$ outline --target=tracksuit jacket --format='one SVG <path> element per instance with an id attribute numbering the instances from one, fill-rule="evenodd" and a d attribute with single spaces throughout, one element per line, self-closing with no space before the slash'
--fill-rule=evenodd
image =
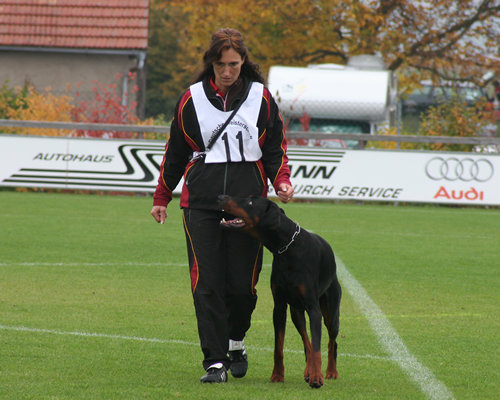
<path id="1" fill-rule="evenodd" d="M 259 137 L 258 141 L 263 155 L 260 160 L 253 162 L 205 163 L 203 158 L 192 159 L 193 152 L 199 152 L 205 150 L 190 90 L 186 91 L 177 104 L 163 160 L 160 169 L 160 175 L 152 204 L 166 206 L 172 200 L 172 192 L 183 176 L 184 180 L 180 201 L 181 208 L 218 210 L 217 197 L 222 194 L 237 196 L 257 195 L 267 197 L 268 189 L 268 177 L 276 191 L 281 183 L 290 183 L 290 171 L 286 154 L 287 144 L 282 119 L 277 106 L 268 89 L 264 88 L 260 111 L 257 124 Z M 230 111 L 237 105 L 249 82 L 242 76 L 231 88 L 223 99 L 211 79 L 204 79 L 203 87 L 208 99 L 214 106 L 223 111 Z"/>

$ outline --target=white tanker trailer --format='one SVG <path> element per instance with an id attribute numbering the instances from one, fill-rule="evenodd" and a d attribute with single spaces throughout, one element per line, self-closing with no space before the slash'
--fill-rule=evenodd
<path id="1" fill-rule="evenodd" d="M 268 87 L 277 102 L 284 117 L 288 131 L 296 132 L 300 131 L 330 133 L 348 133 L 373 134 L 382 127 L 387 127 L 396 114 L 396 97 L 397 89 L 391 72 L 380 68 L 376 69 L 356 66 L 351 63 L 346 66 L 331 64 L 310 65 L 306 67 L 272 66 L 269 71 L 268 80 Z M 296 139 L 289 141 L 293 144 L 329 147 L 360 147 L 360 141 Z"/>

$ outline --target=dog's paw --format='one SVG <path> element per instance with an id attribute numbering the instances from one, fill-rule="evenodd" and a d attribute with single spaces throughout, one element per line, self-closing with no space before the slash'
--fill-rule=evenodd
<path id="1" fill-rule="evenodd" d="M 274 383 L 283 383 L 284 381 L 284 376 L 282 375 L 272 373 L 274 374 L 271 377 L 270 381 Z"/>
<path id="2" fill-rule="evenodd" d="M 305 376 L 304 377 L 305 381 L 308 383 L 311 388 L 320 388 L 323 386 L 323 382 L 324 383 L 322 374 L 319 375 L 314 377 L 310 377 L 309 375 Z"/>
<path id="3" fill-rule="evenodd" d="M 313 388 L 320 388 L 324 385 L 323 384 L 322 382 L 312 381 L 313 382 L 309 382 L 310 387 Z"/>
<path id="4" fill-rule="evenodd" d="M 327 369 L 326 374 L 326 379 L 338 379 L 338 371 L 336 370 L 332 371 L 328 371 Z"/>

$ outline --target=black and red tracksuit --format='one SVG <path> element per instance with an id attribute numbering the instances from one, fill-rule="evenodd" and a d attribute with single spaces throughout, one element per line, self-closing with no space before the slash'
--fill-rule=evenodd
<path id="1" fill-rule="evenodd" d="M 190 90 L 186 91 L 177 104 L 154 198 L 154 205 L 167 206 L 172 198 L 172 192 L 183 176 L 184 180 L 180 199 L 185 229 L 192 289 L 200 339 L 204 357 L 203 364 L 205 368 L 216 362 L 222 362 L 227 366 L 228 339 L 242 340 L 250 326 L 250 320 L 257 298 L 255 287 L 262 265 L 262 245 L 253 238 L 242 233 L 220 229 L 219 223 L 224 214 L 218 205 L 217 199 L 220 194 L 235 196 L 267 196 L 269 179 L 276 191 L 281 183 L 290 184 L 290 171 L 286 154 L 287 144 L 282 120 L 277 105 L 268 90 L 264 88 L 257 122 L 258 132 L 258 141 L 262 154 L 262 158 L 254 162 L 239 162 L 205 163 L 204 158 L 192 159 L 193 153 L 205 150 Z M 203 89 L 210 103 L 220 110 L 231 111 L 240 100 L 249 82 L 244 78 L 240 78 L 223 97 L 210 78 L 203 81 Z"/>

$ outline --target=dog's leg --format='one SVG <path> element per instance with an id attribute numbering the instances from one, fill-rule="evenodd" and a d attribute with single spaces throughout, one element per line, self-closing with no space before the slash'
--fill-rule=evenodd
<path id="1" fill-rule="evenodd" d="M 312 309 L 308 310 L 308 313 L 310 321 L 311 338 L 312 344 L 311 354 L 312 358 L 310 363 L 309 378 L 309 385 L 314 388 L 320 388 L 323 384 L 323 376 L 321 362 L 322 364 L 321 355 L 321 332 L 322 316 L 319 304 Z"/>
<path id="2" fill-rule="evenodd" d="M 306 323 L 304 311 L 298 309 L 292 306 L 290 308 L 292 320 L 297 330 L 301 337 L 303 342 L 306 365 L 304 373 L 304 378 L 307 383 L 309 380 L 309 372 L 308 363 L 311 358 L 310 354 L 311 350 L 311 346 L 307 332 L 306 327 Z"/>
<path id="3" fill-rule="evenodd" d="M 275 335 L 274 362 L 274 366 L 271 378 L 271 382 L 284 382 L 284 364 L 283 357 L 284 359 L 283 351 L 285 334 L 286 322 L 287 303 L 281 299 L 274 286 L 272 288 L 274 300 L 273 320 Z"/>
<path id="4" fill-rule="evenodd" d="M 341 296 L 341 289 L 338 281 L 335 281 L 328 290 L 326 294 L 320 298 L 320 302 L 325 325 L 327 329 L 329 337 L 328 350 L 328 362 L 326 372 L 326 379 L 338 379 L 337 362 L 337 343 L 336 339 L 339 332 L 339 308 Z"/>
<path id="5" fill-rule="evenodd" d="M 311 313 L 308 314 L 311 320 L 311 335 L 313 340 L 313 324 L 315 329 L 317 332 L 319 324 L 319 341 L 317 344 L 317 348 L 315 348 L 314 343 L 310 341 L 307 332 L 305 316 L 304 311 L 293 307 L 291 307 L 291 314 L 294 324 L 302 339 L 306 358 L 306 365 L 304 373 L 304 378 L 306 382 L 308 382 L 311 387 L 318 388 L 323 385 L 323 377 L 321 369 L 321 353 L 320 348 L 321 326 L 321 313 L 319 309 L 315 312 L 312 313 L 313 317 L 311 318 Z M 313 319 L 317 320 L 313 323 Z"/>

